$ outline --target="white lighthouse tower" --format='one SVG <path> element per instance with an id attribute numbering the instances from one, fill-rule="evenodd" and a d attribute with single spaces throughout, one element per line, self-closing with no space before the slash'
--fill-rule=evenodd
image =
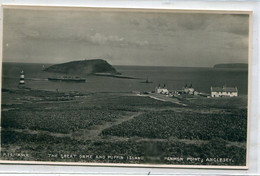
<path id="1" fill-rule="evenodd" d="M 20 74 L 20 79 L 19 83 L 20 85 L 24 85 L 25 84 L 24 77 L 24 71 L 22 70 Z"/>

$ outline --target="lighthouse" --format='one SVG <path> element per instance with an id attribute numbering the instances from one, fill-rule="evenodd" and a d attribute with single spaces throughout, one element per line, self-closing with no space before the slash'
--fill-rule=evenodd
<path id="1" fill-rule="evenodd" d="M 20 85 L 24 85 L 25 84 L 24 77 L 24 71 L 22 70 L 20 74 L 20 79 L 19 83 Z"/>

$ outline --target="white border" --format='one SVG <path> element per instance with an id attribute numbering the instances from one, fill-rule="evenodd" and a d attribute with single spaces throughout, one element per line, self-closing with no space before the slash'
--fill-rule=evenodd
<path id="1" fill-rule="evenodd" d="M 253 77 L 251 78 L 257 77 L 257 71 L 256 69 L 258 65 L 258 61 L 256 61 L 254 56 L 257 55 L 258 55 L 258 49 L 255 55 L 253 52 L 253 61 L 251 62 L 252 64 L 252 70 L 251 72 Z M 252 8 L 252 4 L 254 7 L 255 3 L 254 2 L 248 3 L 250 2 L 246 3 L 249 4 L 247 8 L 244 6 L 245 7 L 241 9 L 241 6 L 242 4 L 245 5 L 245 3 L 240 3 L 240 9 L 238 10 L 253 10 L 255 14 L 255 10 Z M 162 2 L 162 1 L 157 1 L 157 5 L 158 3 L 166 4 L 166 6 L 171 5 L 171 1 L 166 1 Z M 226 8 L 229 6 L 225 6 L 225 8 L 218 8 L 222 10 L 237 10 L 237 9 L 233 7 L 228 9 Z M 251 113 L 252 111 L 254 112 L 250 114 L 257 115 L 257 116 L 259 115 L 255 109 L 251 109 Z M 203 2 L 204 5 L 209 3 L 211 2 Z M 218 3 L 217 2 L 218 6 L 221 4 L 226 4 L 222 2 L 223 3 Z M 253 100 L 251 100 L 251 103 L 255 101 L 255 100 L 252 96 Z M 187 4 L 187 3 L 189 4 L 188 2 L 182 2 L 180 3 Z M 191 4 L 194 6 L 196 6 L 193 1 Z M 251 89 L 255 89 L 253 84 L 251 88 Z M 255 95 L 258 95 L 256 94 L 258 93 L 254 93 L 256 91 L 253 91 L 253 93 Z M 235 4 L 237 5 L 238 3 L 234 3 L 233 2 L 233 6 Z M 253 46 L 255 46 L 254 41 L 253 39 Z M 112 6 L 110 7 L 115 7 L 115 4 Z M 90 5 L 92 7 L 96 7 L 98 6 L 94 6 Z M 208 6 L 207 10 L 212 8 L 210 8 Z M 103 1 L 97 1 L 99 2 L 98 4 Z M 167 7 L 162 7 L 162 9 L 166 8 Z M 127 4 L 125 7 L 129 7 Z M 200 10 L 201 8 L 201 4 L 199 8 Z M 198 9 L 198 7 L 196 8 L 192 8 L 194 9 Z M 258 99 L 257 100 L 257 96 L 256 97 L 256 103 Z M 1 172 L 1 166 L 0 168 L 0 174 Z M 179 9 L 177 8 L 179 7 L 175 8 L 173 9 Z M 252 122 L 252 117 L 250 121 Z M 257 148 L 259 147 L 257 143 Z M 174 2 L 174 3 L 178 4 L 179 2 L 178 3 Z M 149 8 L 153 8 L 151 7 L 146 7 Z M 254 30 L 253 33 L 256 33 Z M 92 4 L 96 4 L 94 3 L 92 2 Z M 103 4 L 107 4 L 105 3 L 103 2 Z M 105 6 L 101 6 L 99 7 L 103 7 Z M 218 9 L 214 9 L 214 10 L 218 10 Z M 258 123 L 254 123 L 252 124 L 256 124 Z M 251 149 L 251 145 L 250 143 L 250 147 Z M 257 161 L 256 159 L 256 163 L 257 165 Z M 258 3 L 257 3 L 258 5 L 260 4 Z M 253 129 L 249 130 L 252 131 L 252 130 Z M 131 4 L 130 6 L 132 7 Z M 257 43 L 256 45 L 258 46 Z M 254 82 L 253 80 L 252 83 Z M 143 1 L 142 3 L 144 3 Z M 154 4 L 156 4 L 155 2 Z M 190 9 L 192 9 L 191 7 Z M 252 165 L 251 163 L 250 165 Z M 157 6 L 156 7 L 157 9 Z M 259 6 L 258 7 L 259 9 Z M 259 14 L 258 15 L 259 17 Z M 250 151 L 251 153 L 251 150 Z M 251 159 L 250 160 L 251 162 Z"/>

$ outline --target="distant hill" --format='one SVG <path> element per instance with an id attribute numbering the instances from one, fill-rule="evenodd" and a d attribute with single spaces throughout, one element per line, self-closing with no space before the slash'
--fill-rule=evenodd
<path id="1" fill-rule="evenodd" d="M 119 74 L 113 66 L 111 65 L 106 61 L 102 59 L 95 59 L 91 60 L 83 60 L 67 62 L 68 63 L 57 64 L 47 67 L 49 68 L 44 69 L 44 71 L 58 73 L 70 74 L 75 75 L 86 75 L 98 73 L 102 73 Z"/>
<path id="2" fill-rule="evenodd" d="M 244 63 L 231 63 L 229 64 L 218 64 L 214 65 L 214 68 L 248 68 L 248 64 Z"/>

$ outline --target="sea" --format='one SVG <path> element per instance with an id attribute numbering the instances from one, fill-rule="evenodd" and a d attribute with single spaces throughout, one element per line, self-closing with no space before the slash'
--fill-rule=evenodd
<path id="1" fill-rule="evenodd" d="M 86 82 L 81 83 L 73 82 L 59 82 L 48 81 L 48 77 L 58 76 L 57 74 L 43 71 L 43 65 L 47 68 L 50 64 L 20 63 L 2 63 L 2 89 L 18 89 L 18 86 L 20 77 L 20 73 L 23 69 L 25 76 L 25 86 L 31 88 L 41 90 L 56 91 L 58 90 L 62 92 L 76 91 L 84 93 L 95 92 L 131 92 L 133 91 L 146 92 L 155 90 L 155 87 L 159 85 L 163 86 L 164 85 L 170 90 L 180 90 L 187 84 L 188 86 L 192 85 L 195 90 L 199 92 L 210 93 L 211 86 L 218 87 L 226 86 L 229 87 L 237 87 L 239 95 L 247 95 L 248 89 L 248 69 L 221 69 L 201 67 L 202 68 L 194 67 L 168 67 L 146 66 L 114 66 L 118 72 L 122 73 L 123 76 L 133 77 L 138 79 L 130 79 L 110 77 L 100 76 L 86 76 Z M 149 83 L 145 83 L 148 78 Z"/>

